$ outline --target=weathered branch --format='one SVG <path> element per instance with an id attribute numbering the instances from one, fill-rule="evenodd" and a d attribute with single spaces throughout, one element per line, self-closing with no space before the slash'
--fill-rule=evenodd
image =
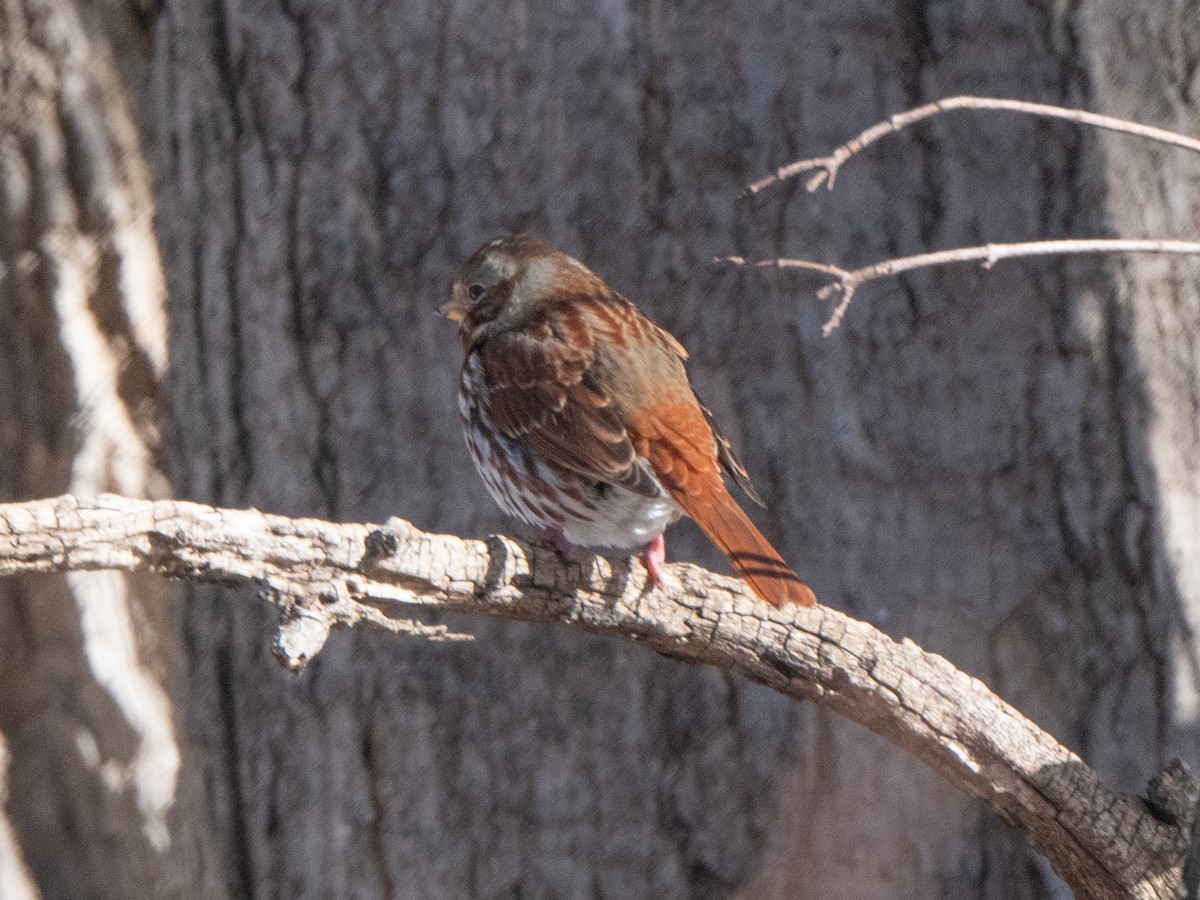
<path id="1" fill-rule="evenodd" d="M 980 797 L 1043 852 L 1079 897 L 1163 899 L 1179 895 L 1195 803 L 1194 784 L 1177 770 L 1155 782 L 1153 816 L 1145 802 L 1118 798 L 1077 756 L 989 691 L 985 685 L 906 639 L 899 642 L 828 607 L 773 609 L 754 599 L 739 582 L 689 565 L 672 565 L 670 591 L 648 590 L 645 570 L 636 561 L 595 558 L 568 564 L 552 551 L 498 536 L 483 542 L 425 533 L 398 519 L 381 526 L 333 523 L 171 501 L 140 501 L 108 495 L 89 499 L 69 497 L 0 506 L 0 575 L 109 569 L 149 571 L 199 582 L 256 585 L 283 611 L 276 652 L 295 668 L 316 654 L 334 625 L 368 625 L 434 637 L 451 636 L 442 626 L 397 622 L 417 607 L 566 625 L 643 644 L 659 653 L 736 672 L 785 694 L 821 703 L 909 750 L 960 788 Z"/>

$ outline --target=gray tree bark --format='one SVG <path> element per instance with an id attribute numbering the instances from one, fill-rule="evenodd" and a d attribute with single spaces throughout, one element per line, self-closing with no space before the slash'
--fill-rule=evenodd
<path id="1" fill-rule="evenodd" d="M 1069 235 L 1191 236 L 1197 161 L 1127 140 L 1004 116 L 948 117 L 877 148 L 843 171 L 835 193 L 807 196 L 795 185 L 740 203 L 737 189 L 777 164 L 826 151 L 877 118 L 943 95 L 974 92 L 1067 103 L 1196 133 L 1198 21 L 1192 7 L 1089 0 L 1070 5 L 804 4 L 577 4 L 165 3 L 156 8 L 11 0 L 3 8 L 0 384 L 0 500 L 100 488 L 153 495 L 153 413 L 164 423 L 163 467 L 175 497 L 365 521 L 401 515 L 423 528 L 476 536 L 507 528 L 471 470 L 454 413 L 457 349 L 449 326 L 431 316 L 457 260 L 495 232 L 528 227 L 581 257 L 691 349 L 693 380 L 743 454 L 769 506 L 759 524 L 826 602 L 937 652 L 987 683 L 1122 790 L 1137 792 L 1170 755 L 1200 760 L 1194 628 L 1200 609 L 1196 266 L 1182 261 L 1042 262 L 921 274 L 865 289 L 832 339 L 803 277 L 712 268 L 712 255 L 798 255 L 848 264 L 948 245 Z M 28 888 L 50 897 L 1048 897 L 1064 892 L 1043 861 L 994 817 L 899 749 L 831 715 L 710 670 L 686 667 L 611 641 L 521 624 L 450 620 L 479 638 L 467 646 L 339 632 L 301 680 L 280 671 L 268 654 L 273 615 L 215 587 L 164 604 L 147 585 L 53 583 L 48 577 L 0 586 L 0 731 L 8 746 L 8 852 Z M 143 240 L 149 237 L 143 157 L 148 160 L 168 290 L 169 368 L 157 349 L 152 286 L 124 280 L 112 186 L 124 191 Z M 96 609 L 117 610 L 128 650 L 118 676 L 97 671 Z M 70 265 L 84 266 L 82 301 L 113 364 L 71 342 Z M 673 557 L 718 562 L 693 528 L 676 529 Z M 156 829 L 164 784 L 173 803 L 165 835 Z M 88 469 L 89 440 L 107 448 L 107 465 Z M 114 395 L 131 429 L 100 413 Z M 44 57 L 31 84 L 12 73 Z"/>
<path id="2" fill-rule="evenodd" d="M 0 497 L 29 497 L 56 490 L 113 491 L 136 497 L 163 495 L 167 488 L 157 466 L 159 386 L 167 361 L 164 276 L 152 225 L 151 180 L 128 97 L 145 93 L 146 35 L 137 7 L 115 3 L 75 4 L 49 0 L 0 3 L 0 397 Z M 164 687 L 164 670 L 178 665 L 177 624 L 166 622 L 165 593 L 160 582 L 112 573 L 74 573 L 62 578 L 21 578 L 0 583 L 0 797 L 8 813 L 0 816 L 0 897 L 147 897 L 157 891 L 170 841 L 168 823 L 180 758 L 173 707 Z"/>

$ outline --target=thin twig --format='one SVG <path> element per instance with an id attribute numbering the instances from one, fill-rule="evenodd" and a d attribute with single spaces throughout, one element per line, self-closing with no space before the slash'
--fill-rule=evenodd
<path id="1" fill-rule="evenodd" d="M 827 337 L 839 326 L 857 289 L 867 282 L 913 270 L 952 263 L 980 261 L 986 270 L 1002 259 L 1048 255 L 1102 253 L 1152 253 L 1186 255 L 1200 255 L 1200 242 L 1167 240 L 1104 239 L 1072 239 L 1066 240 L 990 244 L 928 253 L 886 260 L 854 270 L 798 259 L 763 260 L 751 264 L 741 257 L 717 257 L 714 262 L 763 268 L 795 268 L 819 271 L 836 279 L 818 291 L 818 297 L 823 300 L 840 293 L 841 300 L 823 327 L 823 334 Z"/>
<path id="2" fill-rule="evenodd" d="M 815 169 L 819 170 L 805 185 L 811 193 L 823 183 L 832 190 L 839 168 L 849 159 L 884 136 L 895 133 L 913 124 L 941 113 L 956 110 L 1001 110 L 1059 119 L 1150 139 L 1165 144 L 1200 153 L 1200 140 L 1163 129 L 1082 110 L 1009 99 L 966 96 L 956 96 L 931 103 L 894 115 L 864 131 L 827 156 L 803 160 L 779 168 L 772 174 L 751 184 L 746 193 L 753 195 L 778 182 Z"/>

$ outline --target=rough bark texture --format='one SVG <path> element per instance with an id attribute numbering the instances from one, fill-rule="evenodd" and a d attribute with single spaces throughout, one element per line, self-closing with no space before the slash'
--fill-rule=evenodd
<path id="1" fill-rule="evenodd" d="M 148 502 L 116 497 L 68 497 L 0 506 L 0 573 L 108 570 L 153 572 L 200 582 L 259 585 L 284 613 L 275 651 L 290 668 L 311 664 L 335 625 L 371 625 L 406 634 L 423 626 L 392 617 L 423 606 L 562 625 L 626 639 L 674 658 L 717 666 L 799 699 L 814 700 L 868 727 L 926 762 L 955 786 L 987 801 L 1004 819 L 1017 827 L 1081 898 L 1171 900 L 1183 894 L 1183 873 L 1200 788 L 1178 765 L 1155 780 L 1151 803 L 1117 798 L 1080 759 L 989 691 L 986 686 L 909 641 L 895 642 L 877 630 L 827 607 L 773 609 L 754 598 L 743 583 L 688 566 L 671 567 L 666 590 L 655 590 L 641 564 L 595 557 L 568 564 L 554 551 L 494 537 L 486 543 L 424 533 L 395 517 L 384 526 L 346 525 L 170 501 Z"/>
<path id="2" fill-rule="evenodd" d="M 8 0 L 0 5 L 0 498 L 14 499 L 61 491 L 116 491 L 136 497 L 163 493 L 163 480 L 156 468 L 159 384 L 167 359 L 164 279 L 152 226 L 151 182 L 126 94 L 142 92 L 147 46 L 136 8 L 115 3 L 80 4 L 46 0 Z M 0 897 L 150 897 L 159 883 L 169 838 L 167 822 L 180 757 L 172 708 L 162 685 L 164 667 L 180 656 L 170 643 L 177 626 L 163 627 L 165 593 L 159 584 L 109 572 L 4 581 L 0 588 L 0 790 L 12 827 L 0 816 Z"/>
<path id="3" fill-rule="evenodd" d="M 710 268 L 712 255 L 801 255 L 851 265 L 940 246 L 1067 235 L 1186 236 L 1195 232 L 1196 161 L 1129 141 L 1011 117 L 949 117 L 879 147 L 842 173 L 834 194 L 803 195 L 795 185 L 739 205 L 738 187 L 791 158 L 818 155 L 881 116 L 950 93 L 980 93 L 1068 103 L 1196 132 L 1198 26 L 1194 4 L 1024 4 L 617 2 L 599 4 L 168 0 L 149 13 L 114 4 L 8 0 L 3 7 L 0 385 L 0 493 L 9 500 L 83 489 L 89 439 L 119 455 L 138 445 L 105 430 L 105 356 L 69 343 L 61 285 L 80 243 L 47 241 L 50 231 L 117 248 L 115 219 L 86 198 L 138 195 L 136 172 L 69 149 L 100 144 L 136 157 L 128 97 L 155 177 L 156 224 L 170 290 L 164 464 L 176 497 L 361 521 L 399 514 L 421 527 L 477 536 L 506 527 L 473 474 L 453 413 L 456 353 L 450 328 L 430 316 L 458 259 L 496 231 L 527 226 L 581 257 L 676 334 L 693 353 L 692 376 L 769 499 L 762 527 L 826 602 L 939 653 L 988 684 L 1120 789 L 1136 791 L 1170 754 L 1200 759 L 1194 629 L 1200 622 L 1196 266 L 1154 260 L 1019 264 L 929 273 L 865 289 L 832 340 L 801 276 Z M 339 633 L 300 681 L 276 669 L 268 650 L 272 614 L 218 589 L 196 589 L 170 608 L 129 599 L 125 673 L 168 671 L 182 760 L 167 853 L 153 849 L 153 793 L 103 773 L 141 771 L 131 761 L 170 758 L 161 718 L 134 719 L 88 662 L 87 594 L 46 578 L 0 586 L 0 727 L 9 749 L 8 810 L 21 864 L 45 896 L 316 897 L 1051 897 L 1064 890 L 1038 856 L 978 803 L 955 792 L 911 756 L 826 712 L 710 670 L 683 666 L 605 639 L 517 623 L 472 623 L 473 644 L 402 643 L 374 633 Z M 116 392 L 137 435 L 161 367 L 137 290 L 101 252 L 84 299 L 122 373 Z M 674 537 L 675 558 L 716 559 L 693 529 Z M 36 86 L 20 80 L 21 59 L 45 60 Z M 88 102 L 71 105 L 65 83 L 83 86 Z"/>

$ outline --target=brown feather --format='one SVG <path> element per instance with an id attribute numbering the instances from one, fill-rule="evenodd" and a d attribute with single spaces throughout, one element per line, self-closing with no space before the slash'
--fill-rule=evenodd
<path id="1" fill-rule="evenodd" d="M 480 348 L 480 357 L 487 374 L 490 394 L 489 413 L 496 427 L 507 437 L 525 437 L 542 460 L 549 465 L 574 472 L 593 482 L 604 481 L 622 486 L 645 496 L 654 496 L 660 492 L 636 458 L 626 430 L 596 379 L 594 344 L 563 340 L 553 325 L 533 332 L 505 332 L 490 339 Z"/>

